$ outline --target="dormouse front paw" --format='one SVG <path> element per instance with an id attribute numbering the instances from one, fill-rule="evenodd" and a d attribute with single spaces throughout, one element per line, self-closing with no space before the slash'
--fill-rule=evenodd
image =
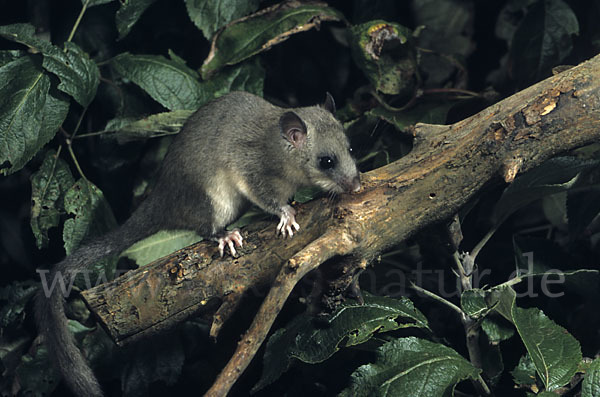
<path id="1" fill-rule="evenodd" d="M 283 237 L 287 236 L 292 237 L 294 233 L 294 228 L 297 232 L 301 226 L 296 222 L 295 217 L 296 212 L 290 205 L 286 205 L 281 208 L 280 221 L 277 227 L 277 234 L 281 233 Z"/>
<path id="2" fill-rule="evenodd" d="M 224 255 L 224 251 L 226 244 L 228 247 L 231 254 L 234 258 L 237 254 L 235 247 L 236 244 L 240 249 L 243 245 L 243 238 L 240 232 L 237 228 L 230 231 L 226 232 L 224 236 L 217 238 L 220 255 L 222 258 Z"/>

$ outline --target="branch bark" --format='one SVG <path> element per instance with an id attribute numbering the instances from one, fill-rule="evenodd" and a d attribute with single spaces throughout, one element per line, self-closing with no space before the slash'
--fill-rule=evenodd
<path id="1" fill-rule="evenodd" d="M 402 241 L 427 225 L 449 218 L 489 182 L 503 180 L 510 183 L 518 173 L 532 168 L 557 154 L 600 140 L 600 55 L 524 90 L 460 122 L 446 126 L 418 124 L 412 129 L 415 138 L 413 151 L 400 160 L 362 175 L 363 189 L 358 194 L 344 195 L 334 204 L 318 200 L 297 207 L 301 231 L 290 240 L 275 239 L 275 222 L 253 225 L 243 232 L 247 244 L 239 258 L 220 259 L 213 244 L 200 243 L 179 251 L 144 268 L 130 272 L 110 283 L 85 291 L 83 296 L 91 310 L 97 314 L 110 334 L 118 344 L 124 344 L 198 313 L 212 314 L 213 322 L 211 333 L 216 336 L 244 293 L 256 287 L 273 284 L 271 289 L 251 327 L 242 339 L 234 356 L 207 394 L 211 396 L 224 396 L 251 360 L 266 336 L 273 321 L 294 286 L 302 276 L 333 256 L 352 255 L 356 263 L 367 263 L 384 250 Z"/>

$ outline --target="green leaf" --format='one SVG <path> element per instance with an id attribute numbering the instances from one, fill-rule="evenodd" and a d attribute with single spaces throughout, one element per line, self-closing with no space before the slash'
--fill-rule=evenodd
<path id="1" fill-rule="evenodd" d="M 63 235 L 64 245 L 67 255 L 70 255 L 75 249 L 79 247 L 84 239 L 103 234 L 117 226 L 114 216 L 111 209 L 102 192 L 97 187 L 87 180 L 81 178 L 65 193 L 64 200 L 64 207 L 68 214 L 74 216 L 64 222 Z M 90 268 L 93 272 L 99 276 L 105 275 L 112 278 L 116 265 L 116 258 L 106 258 L 98 262 Z M 82 280 L 77 280 L 76 284 L 81 286 Z"/>
<path id="2" fill-rule="evenodd" d="M 129 33 L 133 26 L 138 20 L 147 8 L 157 0 L 120 0 L 121 6 L 116 13 L 115 20 L 119 35 L 118 40 L 122 39 Z"/>
<path id="3" fill-rule="evenodd" d="M 481 323 L 481 327 L 486 334 L 491 343 L 498 343 L 510 339 L 515 333 L 515 331 L 511 324 L 499 317 L 495 317 L 491 315 L 484 317 Z"/>
<path id="4" fill-rule="evenodd" d="M 464 291 L 461 295 L 461 307 L 466 314 L 473 318 L 478 318 L 484 316 L 490 310 L 487 305 L 485 298 L 485 292 L 480 289 L 473 289 Z"/>
<path id="5" fill-rule="evenodd" d="M 263 95 L 263 88 L 265 76 L 265 71 L 258 61 L 258 59 L 247 61 L 233 67 L 225 68 L 205 82 L 203 84 L 204 90 L 210 93 L 215 98 L 232 91 L 246 91 L 262 97 Z"/>
<path id="6" fill-rule="evenodd" d="M 17 60 L 17 59 L 27 55 L 25 51 L 17 50 L 0 50 L 0 67 L 10 62 Z"/>
<path id="7" fill-rule="evenodd" d="M 32 57 L 21 57 L 0 67 L 0 166 L 4 175 L 19 171 L 46 143 L 52 139 L 65 117 L 68 110 L 69 103 L 50 94 L 50 79 L 36 63 Z"/>
<path id="8" fill-rule="evenodd" d="M 540 310 L 536 308 L 523 309 L 516 306 L 515 302 L 516 294 L 512 288 L 506 287 L 502 288 L 496 288 L 492 291 L 496 302 L 495 310 L 511 321 L 514 325 L 530 356 L 538 374 L 547 390 L 551 391 L 560 388 L 569 382 L 575 373 L 582 358 L 581 348 L 577 340 L 562 327 L 553 322 Z"/>
<path id="9" fill-rule="evenodd" d="M 46 41 L 35 37 L 35 28 L 28 24 L 16 24 L 12 25 L 0 26 L 0 36 L 25 45 L 44 55 L 42 67 L 58 76 L 60 80 L 59 89 L 73 97 L 82 107 L 87 107 L 95 97 L 99 79 L 99 71 L 96 63 L 89 59 L 88 55 L 75 44 L 71 42 L 65 42 L 64 51 Z"/>
<path id="10" fill-rule="evenodd" d="M 43 66 L 49 71 L 55 74 L 60 78 L 61 82 L 57 87 L 62 91 L 72 96 L 81 106 L 86 107 L 91 103 L 95 96 L 99 81 L 99 71 L 95 62 L 89 59 L 88 55 L 75 44 L 71 42 L 65 42 L 65 51 L 56 52 L 53 56 L 45 56 Z"/>
<path id="11" fill-rule="evenodd" d="M 471 3 L 453 0 L 422 0 L 411 3 L 412 19 L 415 26 L 421 25 L 425 26 L 418 36 L 418 46 L 442 54 L 456 54 L 466 58 L 473 51 L 475 44 L 472 37 L 473 21 L 476 17 Z M 441 59 L 436 57 L 439 64 Z"/>
<path id="12" fill-rule="evenodd" d="M 202 237 L 192 231 L 161 231 L 149 237 L 136 243 L 120 255 L 134 260 L 138 266 L 142 266 L 175 251 L 202 240 Z"/>
<path id="13" fill-rule="evenodd" d="M 592 161 L 586 161 L 570 157 L 559 157 L 548 160 L 541 165 L 517 177 L 512 184 L 507 187 L 498 201 L 495 206 L 492 217 L 493 221 L 497 225 L 501 224 L 508 216 L 517 210 L 545 196 L 568 190 L 575 185 L 581 172 L 588 170 L 598 165 L 598 162 Z"/>
<path id="14" fill-rule="evenodd" d="M 380 20 L 376 20 L 353 26 L 349 29 L 352 54 L 356 63 L 365 74 L 373 86 L 379 91 L 386 94 L 394 95 L 407 93 L 413 89 L 417 67 L 413 53 L 414 48 L 409 40 L 412 34 L 411 30 L 399 24 Z"/>
<path id="15" fill-rule="evenodd" d="M 134 55 L 125 53 L 113 58 L 111 63 L 120 75 L 138 85 L 154 99 L 170 110 L 195 110 L 209 101 L 234 90 L 244 90 L 262 96 L 264 77 L 264 69 L 256 62 L 246 62 L 234 68 L 229 68 L 214 76 L 210 80 L 200 83 L 198 73 L 189 68 L 179 60 L 169 60 L 161 56 L 149 55 Z"/>
<path id="16" fill-rule="evenodd" d="M 564 329 L 548 318 L 543 312 L 536 308 L 524 309 L 513 306 L 512 316 L 517 330 L 535 365 L 538 374 L 549 392 L 567 384 L 575 373 L 578 365 L 582 358 L 581 348 L 577 340 Z"/>
<path id="17" fill-rule="evenodd" d="M 207 78 L 226 65 L 233 65 L 269 49 L 273 46 L 287 39 L 293 34 L 311 29 L 326 21 L 336 21 L 343 20 L 343 15 L 331 8 L 327 7 L 325 3 L 316 2 L 304 3 L 294 1 L 280 3 L 232 23 L 213 37 L 211 51 L 202 65 L 201 72 L 203 78 Z"/>
<path id="18" fill-rule="evenodd" d="M 343 391 L 339 396 L 409 396 L 413 397 L 448 396 L 452 395 L 455 385 L 462 380 L 469 378 L 474 379 L 478 377 L 480 370 L 476 368 L 455 351 L 443 345 L 412 337 L 394 340 L 383 345 L 378 349 L 375 363 L 361 366 L 353 373 L 350 387 Z"/>
<path id="19" fill-rule="evenodd" d="M 511 372 L 514 382 L 518 385 L 534 385 L 536 382 L 536 367 L 528 354 L 521 357 L 518 364 Z"/>
<path id="20" fill-rule="evenodd" d="M 188 14 L 193 23 L 201 30 L 206 38 L 210 39 L 216 31 L 230 22 L 257 10 L 259 5 L 259 0 L 249 0 L 245 1 L 231 0 L 185 0 Z"/>
<path id="21" fill-rule="evenodd" d="M 568 4 L 561 0 L 541 0 L 534 4 L 519 25 L 512 39 L 510 53 L 513 65 L 519 65 L 518 69 L 513 67 L 513 74 L 516 80 L 523 84 L 545 77 L 552 67 L 558 65 L 571 53 L 573 46 L 572 36 L 579 33 L 579 24 L 575 14 Z"/>
<path id="22" fill-rule="evenodd" d="M 591 364 L 587 370 L 582 384 L 581 397 L 600 397 L 600 359 L 596 358 Z"/>
<path id="23" fill-rule="evenodd" d="M 186 121 L 194 112 L 191 110 L 174 110 L 174 111 L 155 114 L 139 120 L 133 120 L 130 118 L 119 118 L 108 121 L 104 131 L 114 131 L 114 134 L 108 135 L 113 138 L 116 138 L 119 143 L 129 142 L 135 140 L 145 139 L 177 134 L 180 130 Z"/>
<path id="24" fill-rule="evenodd" d="M 195 110 L 212 98 L 203 88 L 198 79 L 198 73 L 177 61 L 169 60 L 159 55 L 136 55 L 124 53 L 112 58 L 111 63 L 117 73 L 139 86 L 158 102 L 169 110 Z"/>
<path id="25" fill-rule="evenodd" d="M 39 170 L 31 176 L 32 194 L 32 203 L 30 224 L 35 237 L 38 250 L 48 245 L 48 229 L 58 226 L 61 213 L 64 213 L 63 200 L 65 193 L 75 182 L 67 163 L 63 160 L 58 158 L 55 151 L 48 151 Z"/>
<path id="26" fill-rule="evenodd" d="M 316 323 L 314 319 L 307 315 L 298 316 L 283 329 L 279 330 L 269 339 L 264 357 L 264 366 L 262 378 L 253 390 L 258 390 L 271 383 L 289 368 L 293 359 L 312 364 L 321 362 L 332 356 L 342 346 L 352 346 L 365 342 L 378 332 L 385 332 L 401 328 L 415 327 L 428 329 L 427 320 L 414 306 L 408 298 L 395 299 L 364 294 L 365 301 L 363 305 L 357 304 L 345 304 L 338 308 L 325 323 Z"/>

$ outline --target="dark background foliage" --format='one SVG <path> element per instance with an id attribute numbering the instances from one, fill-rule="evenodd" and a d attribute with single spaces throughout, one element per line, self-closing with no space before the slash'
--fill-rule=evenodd
<path id="1" fill-rule="evenodd" d="M 413 69 L 401 90 L 392 94 L 373 89 L 374 78 L 353 55 L 344 22 L 323 22 L 319 28 L 300 33 L 254 57 L 264 69 L 264 97 L 277 104 L 296 106 L 320 103 L 328 91 L 337 99 L 338 115 L 346 123 L 363 172 L 397 159 L 410 150 L 411 140 L 405 129 L 416 122 L 448 123 L 460 120 L 533 83 L 551 75 L 554 66 L 575 65 L 597 54 L 600 48 L 600 1 L 495 0 L 481 1 L 453 0 L 405 1 L 381 0 L 330 0 L 326 4 L 342 13 L 351 26 L 381 19 L 417 31 L 426 26 L 404 53 L 396 47 L 386 51 L 394 62 L 408 59 Z M 114 1 L 87 10 L 73 40 L 100 66 L 101 80 L 96 97 L 86 110 L 74 101 L 60 131 L 45 147 L 53 150 L 65 144 L 81 118 L 80 135 L 100 131 L 116 116 L 144 117 L 166 110 L 137 85 L 128 83 L 109 64 L 112 58 L 125 52 L 166 56 L 170 51 L 182 58 L 190 69 L 199 70 L 209 52 L 211 44 L 189 18 L 184 1 L 157 0 L 121 41 L 113 18 L 123 2 Z M 381 256 L 360 280 L 364 289 L 380 295 L 409 295 L 428 320 L 432 331 L 399 330 L 355 348 L 343 349 L 322 364 L 299 364 L 256 395 L 333 395 L 348 386 L 350 374 L 363 364 L 373 361 L 375 347 L 387 338 L 415 335 L 447 344 L 467 358 L 463 328 L 457 316 L 447 308 L 411 291 L 404 280 L 420 269 L 421 285 L 457 303 L 459 298 L 451 255 L 453 251 L 443 225 L 436 225 Z M 0 383 L 2 395 L 51 392 L 57 380 L 34 340 L 36 333 L 28 300 L 38 279 L 35 268 L 47 268 L 65 255 L 61 225 L 48 230 L 48 246 L 38 250 L 30 225 L 32 190 L 30 178 L 41 166 L 45 156 L 43 149 L 20 171 L 0 178 L 0 348 L 2 352 L 0 369 L 6 376 Z M 597 269 L 599 264 L 598 166 L 591 162 L 580 177 L 576 190 L 557 190 L 522 207 L 514 201 L 508 204 L 513 214 L 503 222 L 478 257 L 479 270 L 490 270 L 477 287 L 505 282 L 516 266 L 525 267 L 518 253 L 532 251 L 539 269 Z M 162 395 L 166 393 L 197 394 L 207 389 L 230 355 L 261 300 L 249 296 L 244 309 L 225 328 L 217 344 L 207 339 L 207 324 L 192 319 L 158 340 L 116 350 L 100 331 L 77 330 L 109 395 Z M 123 222 L 143 197 L 143 189 L 151 180 L 169 137 L 121 143 L 100 135 L 74 140 L 73 151 L 84 173 L 104 194 L 119 224 Z M 573 279 L 551 290 L 566 294 L 553 300 L 540 291 L 540 283 L 531 284 L 538 296 L 519 299 L 520 306 L 540 308 L 554 321 L 566 329 L 580 342 L 584 358 L 598 355 L 597 279 Z M 82 7 L 79 0 L 0 1 L 0 25 L 31 23 L 60 47 L 67 38 Z M 497 180 L 461 213 L 463 239 L 461 250 L 470 250 L 494 225 L 493 214 L 505 186 Z M 488 360 L 502 364 L 492 385 L 496 395 L 523 395 L 533 387 L 514 388 L 520 384 L 511 372 L 525 352 L 514 336 L 502 345 L 501 360 L 496 357 Z M 304 309 L 299 299 L 311 288 L 308 281 L 298 288 L 275 327 L 282 327 Z M 233 395 L 245 395 L 261 376 L 261 360 L 256 359 L 234 390 Z M 568 19 L 570 14 L 576 18 L 578 31 L 562 35 L 547 24 L 550 18 Z M 598 147 L 591 146 L 569 155 L 588 163 L 598 158 Z M 547 169 L 548 185 L 569 182 L 558 174 L 561 165 Z M 25 48 L 11 41 L 0 38 L 0 50 Z M 77 171 L 65 149 L 61 155 L 75 176 Z M 572 11 L 550 13 L 549 9 L 559 4 Z M 465 393 L 475 393 L 467 381 L 460 386 Z M 545 51 L 556 51 L 550 59 L 538 58 Z M 68 393 L 60 384 L 53 395 Z M 261 1 L 259 9 L 278 2 Z M 517 291 L 529 291 L 529 285 L 518 285 Z M 131 262 L 121 261 L 122 268 L 135 266 Z M 94 326 L 83 314 L 83 324 Z M 558 36 L 550 45 L 543 40 Z M 62 213 L 62 221 L 73 216 Z M 569 395 L 581 392 L 576 386 Z"/>

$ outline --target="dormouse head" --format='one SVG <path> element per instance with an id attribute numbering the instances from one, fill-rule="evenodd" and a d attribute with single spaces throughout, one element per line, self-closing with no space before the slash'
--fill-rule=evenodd
<path id="1" fill-rule="evenodd" d="M 360 190 L 360 177 L 349 142 L 344 132 L 342 124 L 334 117 L 335 105 L 333 98 L 328 92 L 323 106 L 314 106 L 294 109 L 286 112 L 280 117 L 279 123 L 281 134 L 286 141 L 288 150 L 296 153 L 299 159 L 299 165 L 306 174 L 311 184 L 318 186 L 325 190 L 335 192 L 354 192 Z"/>

